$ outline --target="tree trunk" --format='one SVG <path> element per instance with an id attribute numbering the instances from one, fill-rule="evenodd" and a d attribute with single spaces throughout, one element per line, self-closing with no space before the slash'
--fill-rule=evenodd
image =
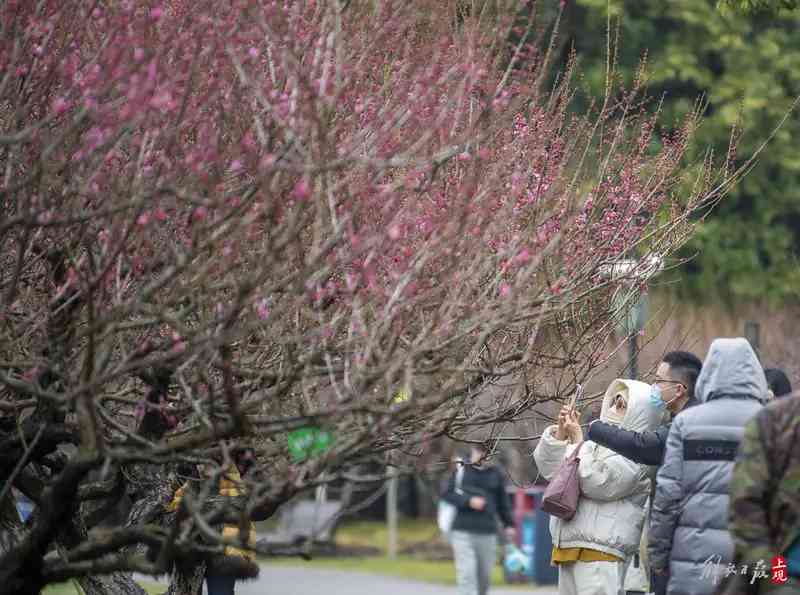
<path id="1" fill-rule="evenodd" d="M 147 595 L 145 590 L 134 580 L 131 573 L 127 573 L 118 572 L 110 575 L 100 576 L 88 576 L 77 579 L 85 595 Z"/>
<path id="2" fill-rule="evenodd" d="M 22 525 L 11 492 L 9 492 L 0 504 L 0 554 L 9 550 L 21 539 Z M 0 479 L 0 488 L 4 482 Z"/>
<path id="3" fill-rule="evenodd" d="M 204 562 L 201 562 L 196 565 L 191 567 L 180 567 L 176 565 L 173 571 L 169 588 L 165 595 L 200 595 L 205 574 L 206 566 Z"/>

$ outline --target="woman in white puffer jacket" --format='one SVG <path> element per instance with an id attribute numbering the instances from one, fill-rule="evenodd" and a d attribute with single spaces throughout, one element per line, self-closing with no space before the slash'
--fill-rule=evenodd
<path id="1" fill-rule="evenodd" d="M 576 514 L 569 522 L 552 516 L 550 526 L 553 543 L 553 561 L 559 568 L 559 595 L 617 595 L 622 593 L 626 562 L 638 553 L 645 515 L 645 506 L 650 490 L 648 468 L 633 462 L 595 443 L 588 441 L 583 443 L 580 453 L 579 478 L 581 493 Z M 642 382 L 618 379 L 611 383 L 604 396 L 600 419 L 633 431 L 653 430 L 659 425 L 663 412 L 650 403 L 650 386 Z M 546 429 L 534 452 L 534 457 L 540 473 L 546 480 L 551 480 L 564 460 L 583 438 L 575 416 L 562 411 L 559 426 L 551 426 Z"/>

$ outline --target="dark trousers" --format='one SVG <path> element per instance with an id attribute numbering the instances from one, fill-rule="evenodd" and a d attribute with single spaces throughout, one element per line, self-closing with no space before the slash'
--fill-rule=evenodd
<path id="1" fill-rule="evenodd" d="M 226 576 L 214 576 L 206 575 L 206 583 L 208 595 L 234 595 L 235 591 L 235 578 Z"/>

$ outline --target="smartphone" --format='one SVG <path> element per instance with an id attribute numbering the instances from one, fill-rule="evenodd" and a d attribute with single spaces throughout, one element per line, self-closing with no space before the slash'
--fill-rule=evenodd
<path id="1" fill-rule="evenodd" d="M 581 384 L 576 384 L 576 389 L 573 395 L 570 400 L 569 405 L 570 410 L 575 410 L 578 399 L 582 397 L 583 392 L 583 388 Z"/>

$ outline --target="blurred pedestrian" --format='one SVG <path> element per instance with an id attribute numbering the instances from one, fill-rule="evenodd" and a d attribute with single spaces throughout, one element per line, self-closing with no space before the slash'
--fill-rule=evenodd
<path id="1" fill-rule="evenodd" d="M 730 484 L 730 528 L 735 544 L 735 562 L 737 568 L 748 567 L 748 574 L 740 575 L 724 587 L 724 595 L 749 595 L 764 594 L 787 595 L 800 593 L 800 446 L 800 393 L 770 403 L 747 423 Z M 786 558 L 788 579 L 785 583 L 772 583 L 772 560 L 777 554 Z"/>
<path id="2" fill-rule="evenodd" d="M 253 549 L 256 543 L 255 526 L 250 521 L 244 541 L 249 549 L 227 544 L 222 553 L 214 556 L 207 562 L 205 577 L 208 595 L 235 595 L 235 581 L 258 578 L 259 567 L 255 560 Z M 215 491 L 220 497 L 234 498 L 241 495 L 241 479 L 238 468 L 232 463 L 215 478 Z M 236 540 L 240 537 L 239 525 L 225 524 L 222 528 L 222 538 L 229 542 Z M 188 486 L 184 485 L 177 490 L 172 501 L 168 507 L 169 512 L 177 510 Z M 213 466 L 205 466 L 202 470 L 205 477 L 210 479 L 215 476 Z"/>
<path id="3" fill-rule="evenodd" d="M 788 395 L 792 393 L 792 387 L 788 377 L 783 371 L 777 368 L 768 368 L 764 370 L 771 397 L 780 397 Z"/>
<path id="4" fill-rule="evenodd" d="M 484 595 L 488 593 L 497 553 L 498 518 L 505 527 L 507 537 L 512 541 L 514 536 L 514 526 L 504 473 L 497 467 L 485 464 L 486 450 L 482 445 L 474 445 L 470 450 L 469 459 L 462 462 L 464 466 L 457 486 L 455 473 L 450 479 L 442 498 L 457 508 L 450 535 L 450 539 L 454 552 L 458 589 L 459 595 Z"/>
<path id="5" fill-rule="evenodd" d="M 706 595 L 714 592 L 718 581 L 717 570 L 724 571 L 733 558 L 733 545 L 728 529 L 728 489 L 734 459 L 746 424 L 762 407 L 767 395 L 766 379 L 757 357 L 746 338 L 716 339 L 711 345 L 696 386 L 696 394 L 699 404 L 678 414 L 670 427 L 664 461 L 658 472 L 649 533 L 649 561 L 653 574 L 655 592 L 673 595 Z"/>
<path id="6" fill-rule="evenodd" d="M 256 450 L 252 447 L 239 446 L 232 449 L 231 455 L 241 478 L 245 480 L 261 480 L 265 479 L 259 471 L 256 458 Z"/>
<path id="7" fill-rule="evenodd" d="M 552 480 L 562 463 L 577 447 L 581 450 L 578 471 L 580 496 L 575 516 L 568 520 L 551 517 L 550 530 L 553 540 L 552 560 L 559 568 L 559 595 L 619 595 L 623 588 L 626 561 L 638 553 L 650 484 L 646 468 L 596 443 L 584 441 L 576 412 L 564 407 L 559 416 L 559 423 L 546 429 L 533 454 L 538 468 L 545 479 Z M 641 432 L 655 429 L 660 422 L 662 412 L 650 402 L 650 385 L 633 380 L 615 380 L 608 388 L 604 396 L 600 418 L 603 422 L 633 431 Z"/>

